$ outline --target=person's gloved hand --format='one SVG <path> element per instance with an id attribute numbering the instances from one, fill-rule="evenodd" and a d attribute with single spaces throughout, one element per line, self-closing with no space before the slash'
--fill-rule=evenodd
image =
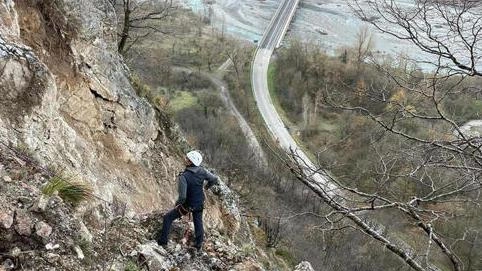
<path id="1" fill-rule="evenodd" d="M 222 190 L 220 186 L 219 185 L 215 185 L 211 187 L 211 191 L 214 192 L 212 193 L 219 196 L 222 195 Z"/>

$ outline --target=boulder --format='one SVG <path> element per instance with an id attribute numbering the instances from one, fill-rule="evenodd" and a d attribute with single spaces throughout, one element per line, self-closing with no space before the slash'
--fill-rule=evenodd
<path id="1" fill-rule="evenodd" d="M 54 209 L 56 208 L 63 203 L 63 201 L 61 197 L 54 193 L 54 195 L 49 198 L 47 203 L 47 207 L 52 208 L 50 209 Z"/>
<path id="2" fill-rule="evenodd" d="M 60 245 L 58 244 L 49 243 L 45 245 L 45 248 L 48 250 L 54 250 L 60 248 Z"/>
<path id="3" fill-rule="evenodd" d="M 15 229 L 18 234 L 25 236 L 30 236 L 32 233 L 33 222 L 29 215 L 24 211 L 22 210 L 17 210 L 16 212 L 15 225 Z"/>
<path id="4" fill-rule="evenodd" d="M 22 252 L 22 251 L 19 247 L 15 247 L 10 250 L 10 255 L 13 257 L 19 257 Z"/>
<path id="5" fill-rule="evenodd" d="M 296 266 L 294 271 L 314 271 L 314 270 L 310 263 L 306 261 L 303 261 L 301 262 Z"/>
<path id="6" fill-rule="evenodd" d="M 36 212 L 44 212 L 46 209 L 49 199 L 47 195 L 42 194 L 39 198 L 33 205 L 30 210 Z"/>
<path id="7" fill-rule="evenodd" d="M 11 176 L 10 178 L 8 175 L 6 175 L 2 177 L 3 181 L 7 183 L 12 182 Z"/>
<path id="8" fill-rule="evenodd" d="M 138 257 L 141 261 L 145 262 L 148 267 L 148 270 L 170 270 L 176 265 L 169 257 L 167 252 L 163 248 L 159 246 L 154 242 L 150 242 L 143 244 L 139 245 L 136 249 L 138 253 Z"/>
<path id="9" fill-rule="evenodd" d="M 81 260 L 85 258 L 84 254 L 82 250 L 79 246 L 74 246 L 74 251 L 76 252 L 77 256 L 77 258 Z"/>
<path id="10" fill-rule="evenodd" d="M 46 223 L 42 221 L 41 221 L 37 223 L 36 223 L 35 227 L 36 231 L 36 235 L 44 239 L 47 239 L 50 235 L 52 232 L 52 227 Z"/>
<path id="11" fill-rule="evenodd" d="M 8 258 L 6 259 L 5 259 L 0 267 L 0 269 L 1 271 L 3 267 L 3 270 L 13 270 L 15 267 L 15 265 L 13 261 L 11 260 L 13 259 Z"/>
<path id="12" fill-rule="evenodd" d="M 79 232 L 80 238 L 85 241 L 89 243 L 92 243 L 93 237 L 91 233 L 90 232 L 82 221 L 80 221 L 79 224 L 80 227 Z"/>
<path id="13" fill-rule="evenodd" d="M 8 229 L 12 226 L 14 219 L 13 215 L 8 211 L 0 210 L 0 227 L 2 227 L 6 229 Z"/>

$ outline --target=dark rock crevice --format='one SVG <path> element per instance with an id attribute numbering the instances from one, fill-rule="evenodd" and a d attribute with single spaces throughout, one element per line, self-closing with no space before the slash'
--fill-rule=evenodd
<path id="1" fill-rule="evenodd" d="M 104 97 L 97 91 L 95 89 L 89 88 L 89 89 L 92 94 L 96 99 L 100 99 L 106 102 L 116 103 L 117 102 Z"/>

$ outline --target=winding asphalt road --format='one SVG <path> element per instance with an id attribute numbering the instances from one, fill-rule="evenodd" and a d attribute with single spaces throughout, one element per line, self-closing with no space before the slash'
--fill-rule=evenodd
<path id="1" fill-rule="evenodd" d="M 273 104 L 269 93 L 267 75 L 269 63 L 274 50 L 281 44 L 282 39 L 286 32 L 297 8 L 299 0 L 284 0 L 275 13 L 263 36 L 258 45 L 252 65 L 251 81 L 255 99 L 259 110 L 263 118 L 268 129 L 279 144 L 281 148 L 288 152 L 292 151 L 296 153 L 296 158 L 299 164 L 304 166 L 305 173 L 312 177 L 316 184 L 321 186 L 328 196 L 336 196 L 337 186 L 321 173 L 316 172 L 317 167 L 300 148 L 292 137 L 283 123 Z"/>

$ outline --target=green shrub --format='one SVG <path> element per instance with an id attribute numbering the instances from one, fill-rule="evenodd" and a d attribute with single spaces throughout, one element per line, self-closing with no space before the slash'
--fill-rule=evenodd
<path id="1" fill-rule="evenodd" d="M 83 260 L 84 264 L 91 266 L 96 262 L 94 262 L 95 258 L 94 251 L 91 241 L 90 243 L 89 241 L 79 237 L 76 242 L 84 254 L 84 256 L 85 256 Z"/>
<path id="2" fill-rule="evenodd" d="M 16 148 L 16 151 L 21 155 L 28 157 L 34 157 L 34 153 L 33 151 L 29 149 L 28 145 L 27 145 L 23 143 L 19 143 Z"/>
<path id="3" fill-rule="evenodd" d="M 137 264 L 132 261 L 128 261 L 125 267 L 125 271 L 138 271 L 142 270 L 137 266 Z"/>
<path id="4" fill-rule="evenodd" d="M 78 182 L 73 182 L 64 177 L 56 175 L 51 178 L 46 186 L 42 190 L 43 193 L 50 196 L 54 194 L 57 190 L 59 196 L 65 201 L 71 203 L 75 206 L 81 202 L 92 198 L 93 194 L 92 188 L 89 185 Z"/>
<path id="5" fill-rule="evenodd" d="M 241 255 L 246 256 L 251 256 L 256 254 L 256 246 L 253 244 L 244 244 L 241 248 Z"/>
<path id="6" fill-rule="evenodd" d="M 145 97 L 148 99 L 152 98 L 150 96 L 152 93 L 152 91 L 150 87 L 146 84 L 143 81 L 138 75 L 134 74 L 130 77 L 130 79 L 132 86 L 136 92 L 140 97 Z"/>
<path id="7" fill-rule="evenodd" d="M 277 250 L 276 248 L 275 254 L 280 257 L 289 265 L 294 267 L 296 265 L 296 261 L 295 257 L 291 252 L 286 249 L 282 248 L 278 248 Z"/>

